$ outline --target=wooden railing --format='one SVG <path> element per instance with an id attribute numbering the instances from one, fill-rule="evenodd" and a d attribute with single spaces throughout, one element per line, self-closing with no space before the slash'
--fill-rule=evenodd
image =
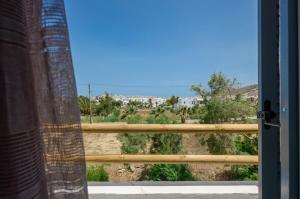
<path id="1" fill-rule="evenodd" d="M 114 123 L 98 123 L 96 124 L 82 124 L 83 131 L 86 133 L 195 133 L 199 134 L 204 133 L 239 133 L 239 134 L 243 133 L 258 134 L 258 124 L 136 124 Z"/>
<path id="2" fill-rule="evenodd" d="M 242 134 L 258 134 L 258 124 L 135 124 L 113 123 L 99 123 L 97 124 L 82 124 L 82 126 L 84 133 L 195 133 L 199 134 L 214 133 L 227 133 L 231 134 L 235 133 Z M 253 165 L 258 164 L 258 156 L 248 155 L 179 155 L 181 154 L 173 155 L 128 155 L 115 154 L 111 155 L 86 155 L 86 161 L 90 162 L 113 163 L 166 163 L 170 164 L 185 163 L 219 163 L 241 165 L 239 164 Z"/>

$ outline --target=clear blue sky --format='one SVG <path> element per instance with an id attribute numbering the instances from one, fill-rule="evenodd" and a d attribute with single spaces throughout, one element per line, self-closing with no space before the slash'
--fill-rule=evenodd
<path id="1" fill-rule="evenodd" d="M 65 0 L 66 6 L 77 85 L 79 94 L 87 95 L 87 83 L 92 83 L 93 95 L 97 95 L 107 91 L 114 94 L 137 95 L 152 95 L 167 96 L 174 95 L 183 96 L 194 95 L 190 90 L 190 85 L 198 83 L 205 84 L 213 72 L 222 72 L 228 76 L 237 78 L 244 85 L 257 83 L 257 0 Z"/>

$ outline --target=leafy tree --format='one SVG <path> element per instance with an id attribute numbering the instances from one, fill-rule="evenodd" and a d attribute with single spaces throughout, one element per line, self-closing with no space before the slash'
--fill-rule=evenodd
<path id="1" fill-rule="evenodd" d="M 252 103 L 248 100 L 242 98 L 239 94 L 235 96 L 232 95 L 232 91 L 236 88 L 237 84 L 235 79 L 232 80 L 228 78 L 221 73 L 213 73 L 208 83 L 208 89 L 204 89 L 201 85 L 193 85 L 191 89 L 199 95 L 203 97 L 204 101 L 203 106 L 198 106 L 199 110 L 198 111 L 200 119 L 200 122 L 207 123 L 226 123 L 235 121 L 246 121 L 247 118 L 254 115 L 256 111 Z"/>
<path id="2" fill-rule="evenodd" d="M 106 92 L 104 96 L 97 97 L 96 100 L 98 100 L 98 104 L 96 106 L 96 114 L 102 116 L 107 116 L 113 113 L 118 114 L 119 114 L 122 103 L 123 102 L 114 100 L 112 96 L 111 96 L 107 93 Z"/>
<path id="3" fill-rule="evenodd" d="M 149 104 L 149 108 L 152 108 L 153 107 L 153 103 L 151 98 L 149 98 L 148 103 Z"/>
<path id="4" fill-rule="evenodd" d="M 177 105 L 179 98 L 179 97 L 173 96 L 167 100 L 166 103 L 171 106 L 172 106 L 173 109 L 176 103 Z"/>
<path id="5" fill-rule="evenodd" d="M 196 111 L 199 115 L 200 121 L 202 123 L 230 123 L 245 122 L 248 117 L 255 115 L 256 110 L 249 100 L 243 99 L 240 94 L 233 96 L 232 91 L 236 88 L 237 84 L 235 79 L 232 80 L 228 78 L 221 73 L 213 73 L 208 83 L 208 89 L 204 89 L 201 85 L 192 86 L 192 90 L 193 90 L 198 94 L 202 96 L 206 100 L 203 105 L 198 106 L 198 110 Z M 233 148 L 235 144 L 234 140 L 234 136 L 217 134 L 210 134 L 204 143 L 208 144 L 209 151 L 214 154 L 226 154 L 231 153 Z"/>
<path id="6" fill-rule="evenodd" d="M 254 116 L 257 109 L 257 102 L 253 101 L 254 100 L 243 99 L 240 94 L 233 96 L 232 93 L 236 86 L 236 80 L 227 79 L 222 73 L 214 73 L 208 82 L 208 89 L 204 89 L 201 85 L 194 85 L 191 89 L 199 95 L 203 97 L 204 101 L 204 104 L 197 107 L 198 110 L 194 110 L 194 113 L 199 113 L 200 122 L 207 123 L 231 123 L 246 122 L 248 117 Z M 211 154 L 242 154 L 257 155 L 258 152 L 257 147 L 257 136 L 245 135 L 235 135 L 213 134 L 209 134 L 209 136 L 203 137 L 200 138 L 201 143 L 207 145 Z M 231 171 L 232 173 L 232 178 L 236 180 L 257 180 L 257 166 L 233 166 Z"/>
<path id="7" fill-rule="evenodd" d="M 128 104 L 123 112 L 121 116 L 121 119 L 125 119 L 130 117 L 131 116 L 135 115 L 137 112 L 137 107 L 133 105 L 129 104 Z"/>
<path id="8" fill-rule="evenodd" d="M 191 109 L 185 106 L 182 107 L 181 107 L 177 110 L 176 114 L 180 116 L 181 122 L 182 123 L 184 124 L 187 118 L 191 113 Z"/>
<path id="9" fill-rule="evenodd" d="M 90 101 L 88 97 L 84 96 L 79 96 L 78 98 L 80 110 L 81 114 L 86 115 L 90 114 Z M 91 101 L 92 105 L 93 108 L 95 105 L 95 101 Z"/>
<path id="10" fill-rule="evenodd" d="M 152 108 L 151 114 L 155 116 L 155 118 L 159 117 L 160 115 L 164 113 L 167 109 L 165 106 L 161 105 L 158 106 L 153 109 Z"/>
<path id="11" fill-rule="evenodd" d="M 204 103 L 208 101 L 211 97 L 218 95 L 222 95 L 222 96 L 227 98 L 231 96 L 231 93 L 233 89 L 237 86 L 237 82 L 236 79 L 232 79 L 232 80 L 228 78 L 222 73 L 213 73 L 211 76 L 209 81 L 208 82 L 208 86 L 209 90 L 205 89 L 201 84 L 191 86 L 191 90 L 195 92 L 195 93 L 199 95 L 204 99 Z"/>
<path id="12" fill-rule="evenodd" d="M 127 105 L 128 106 L 134 107 L 137 108 L 144 108 L 145 106 L 146 105 L 142 102 L 134 100 L 130 100 Z"/>

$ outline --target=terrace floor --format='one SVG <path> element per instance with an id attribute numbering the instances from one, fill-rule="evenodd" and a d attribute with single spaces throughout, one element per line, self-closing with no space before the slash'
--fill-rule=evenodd
<path id="1" fill-rule="evenodd" d="M 89 197 L 92 199 L 184 199 L 252 199 L 258 199 L 258 191 L 257 182 L 206 182 L 201 181 L 197 182 L 139 182 L 117 183 L 89 183 Z"/>
<path id="2" fill-rule="evenodd" d="M 216 195 L 198 194 L 183 194 L 185 195 L 179 194 L 165 194 L 143 195 L 103 195 L 99 194 L 101 195 L 90 195 L 89 198 L 92 199 L 258 199 L 258 198 L 257 194 L 229 194 L 219 195 L 221 194 Z"/>

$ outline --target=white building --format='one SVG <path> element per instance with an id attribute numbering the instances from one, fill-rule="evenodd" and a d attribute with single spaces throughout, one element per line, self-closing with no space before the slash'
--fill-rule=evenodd
<path id="1" fill-rule="evenodd" d="M 135 101 L 145 103 L 149 103 L 150 99 L 152 102 L 152 106 L 155 107 L 164 103 L 168 100 L 167 99 L 166 97 L 148 96 L 130 96 L 118 95 L 114 95 L 116 96 L 112 96 L 115 100 L 120 101 L 122 101 L 123 105 L 129 104 L 127 103 L 130 101 Z"/>
<path id="2" fill-rule="evenodd" d="M 202 103 L 203 101 L 202 97 L 196 96 L 192 96 L 194 97 L 179 97 L 178 102 L 175 106 L 175 108 L 176 108 L 185 107 L 183 106 L 190 108 L 194 106 Z"/>

